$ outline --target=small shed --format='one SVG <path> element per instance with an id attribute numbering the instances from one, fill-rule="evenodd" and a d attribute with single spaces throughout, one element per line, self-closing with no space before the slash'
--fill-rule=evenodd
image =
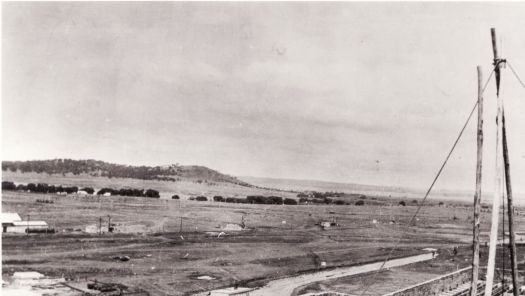
<path id="1" fill-rule="evenodd" d="M 330 228 L 331 226 L 331 222 L 327 221 L 322 221 L 321 223 L 320 221 L 320 226 L 324 229 Z"/>
<path id="2" fill-rule="evenodd" d="M 255 288 L 239 287 L 235 288 L 233 287 L 229 287 L 231 288 L 227 288 L 215 290 L 211 291 L 209 295 L 212 296 L 233 296 L 231 295 L 240 296 L 249 296 L 251 292 L 255 290 Z"/>
<path id="3" fill-rule="evenodd" d="M 6 232 L 15 233 L 26 233 L 27 228 L 28 229 L 46 229 L 48 228 L 48 224 L 44 221 L 14 221 L 12 226 L 8 226 L 6 230 Z"/>
<path id="4" fill-rule="evenodd" d="M 1 213 L 1 219 L 3 232 L 7 232 L 7 227 L 12 227 L 14 222 L 20 221 L 22 220 L 18 214 L 16 213 Z"/>

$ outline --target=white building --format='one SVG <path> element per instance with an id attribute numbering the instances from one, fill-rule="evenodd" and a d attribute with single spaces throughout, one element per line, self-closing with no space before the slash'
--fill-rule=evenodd
<path id="1" fill-rule="evenodd" d="M 12 233 L 26 233 L 26 229 L 44 229 L 48 228 L 48 224 L 44 221 L 14 221 L 11 226 L 7 227 L 5 232 Z"/>
<path id="2" fill-rule="evenodd" d="M 18 214 L 16 213 L 1 213 L 2 231 L 3 232 L 7 232 L 7 227 L 13 226 L 13 222 L 20 221 L 22 220 Z"/>

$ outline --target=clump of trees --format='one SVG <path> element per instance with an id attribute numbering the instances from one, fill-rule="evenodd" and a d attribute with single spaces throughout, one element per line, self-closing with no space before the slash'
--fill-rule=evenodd
<path id="1" fill-rule="evenodd" d="M 213 199 L 215 202 L 223 202 L 226 200 L 221 196 L 214 196 Z"/>
<path id="2" fill-rule="evenodd" d="M 195 199 L 195 200 L 200 201 L 206 201 L 208 200 L 206 196 L 197 196 Z"/>
<path id="3" fill-rule="evenodd" d="M 160 196 L 159 191 L 152 189 L 147 189 L 145 192 L 144 196 L 146 197 L 153 198 L 160 198 Z"/>
<path id="4" fill-rule="evenodd" d="M 17 186 L 12 182 L 8 181 L 3 181 L 2 184 L 2 190 L 16 190 Z"/>
<path id="5" fill-rule="evenodd" d="M 287 198 L 285 198 L 283 202 L 286 205 L 297 205 L 298 203 L 295 199 Z"/>
<path id="6" fill-rule="evenodd" d="M 359 200 L 354 204 L 357 206 L 363 206 L 365 204 L 364 200 Z"/>
<path id="7" fill-rule="evenodd" d="M 177 195 L 174 195 L 170 198 L 173 199 L 177 199 L 177 200 L 181 198 Z"/>
<path id="8" fill-rule="evenodd" d="M 37 198 L 36 203 L 43 203 L 50 204 L 54 204 L 54 201 L 52 200 L 48 200 L 38 199 Z"/>
<path id="9" fill-rule="evenodd" d="M 230 203 L 244 203 L 242 204 L 248 203 L 247 199 L 243 198 L 227 197 L 225 200 L 225 202 Z"/>
<path id="10" fill-rule="evenodd" d="M 306 198 L 310 197 L 324 199 L 324 198 L 335 197 L 342 197 L 346 194 L 343 192 L 331 192 L 333 191 L 327 192 L 319 192 L 313 191 L 311 192 L 304 192 L 298 193 L 297 197 L 302 198 Z"/>
<path id="11" fill-rule="evenodd" d="M 247 203 L 256 204 L 283 204 L 283 198 L 279 196 L 267 196 L 255 195 L 251 195 L 246 197 Z"/>
<path id="12" fill-rule="evenodd" d="M 143 189 L 125 188 L 119 189 L 105 188 L 101 188 L 97 193 L 97 195 L 103 195 L 107 193 L 114 195 L 126 196 L 141 197 L 160 198 L 160 194 L 157 190 L 149 189 L 145 190 Z"/>
<path id="13" fill-rule="evenodd" d="M 65 193 L 70 194 L 78 192 L 78 187 L 74 186 L 50 185 L 46 183 L 38 183 L 36 184 L 32 183 L 15 185 L 13 182 L 7 181 L 2 181 L 2 190 L 11 190 L 24 191 L 36 193 Z"/>
<path id="14" fill-rule="evenodd" d="M 405 201 L 401 201 L 397 204 L 401 206 L 406 206 L 406 202 Z"/>
<path id="15" fill-rule="evenodd" d="M 84 191 L 89 194 L 94 194 L 95 191 L 94 188 L 90 187 L 84 187 L 80 189 L 80 191 Z"/>

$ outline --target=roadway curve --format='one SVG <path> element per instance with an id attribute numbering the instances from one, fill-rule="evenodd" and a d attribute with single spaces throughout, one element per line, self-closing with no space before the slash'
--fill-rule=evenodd
<path id="1" fill-rule="evenodd" d="M 331 270 L 323 271 L 284 278 L 271 281 L 264 286 L 250 293 L 250 295 L 257 296 L 293 295 L 296 288 L 309 284 L 320 281 L 366 273 L 378 270 L 382 266 L 383 260 L 378 262 L 355 266 L 338 268 Z M 432 253 L 428 253 L 426 254 L 411 256 L 387 261 L 383 268 L 389 268 L 401 266 L 419 262 L 433 259 Z"/>

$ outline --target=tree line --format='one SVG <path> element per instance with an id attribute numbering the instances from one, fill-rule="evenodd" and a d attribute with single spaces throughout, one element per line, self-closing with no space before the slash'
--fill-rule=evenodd
<path id="1" fill-rule="evenodd" d="M 17 185 L 13 182 L 9 181 L 2 181 L 2 190 L 21 191 L 39 193 L 59 193 L 72 194 L 82 192 L 80 193 L 95 194 L 95 189 L 91 187 L 84 187 L 80 188 L 75 186 L 50 185 L 45 183 L 41 183 L 33 184 L 35 183 L 21 184 Z M 103 188 L 96 192 L 97 195 L 103 195 L 108 192 L 112 195 L 130 196 L 160 198 L 159 190 L 149 189 L 145 190 L 143 189 L 123 188 L 119 189 Z"/>

